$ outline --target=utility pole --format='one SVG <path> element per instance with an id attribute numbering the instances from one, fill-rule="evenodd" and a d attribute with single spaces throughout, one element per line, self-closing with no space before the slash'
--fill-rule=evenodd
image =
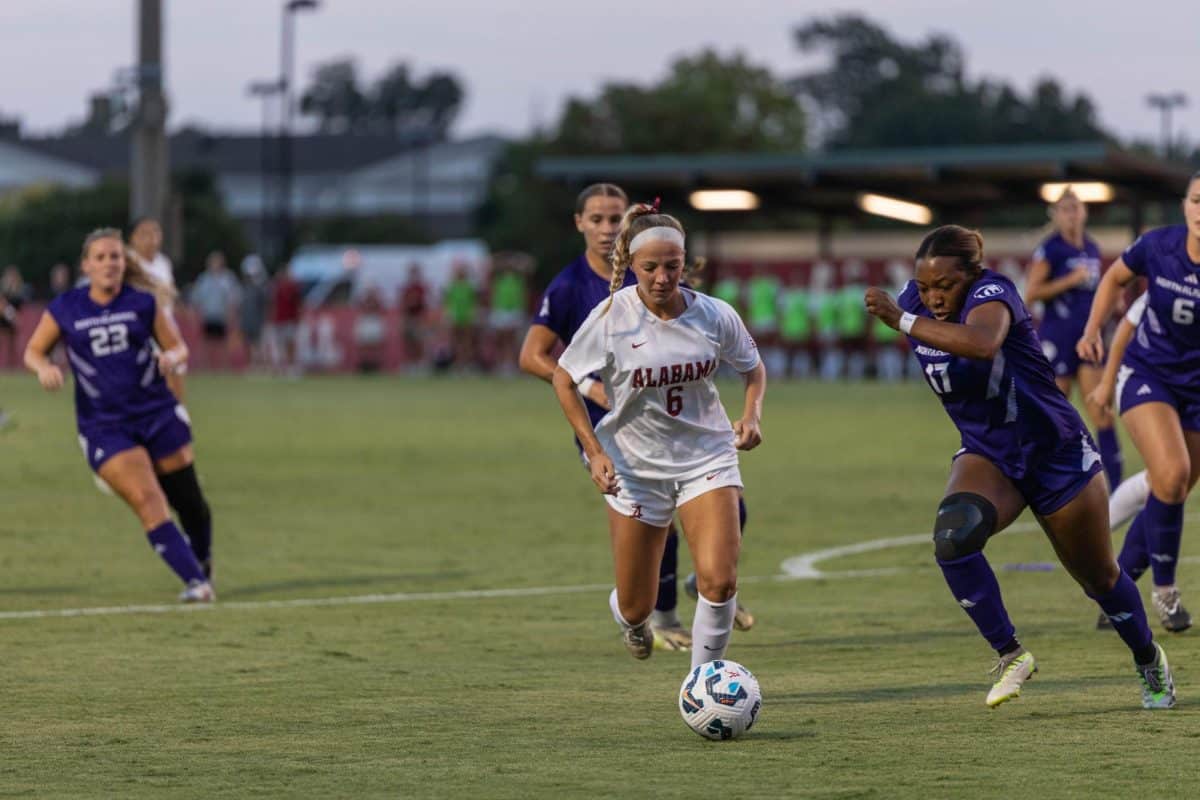
<path id="1" fill-rule="evenodd" d="M 133 120 L 130 193 L 130 210 L 133 218 L 152 217 L 162 224 L 167 241 L 174 241 L 167 212 L 169 161 L 168 143 L 165 130 L 168 107 L 163 89 L 162 24 L 161 0 L 138 0 L 138 61 L 136 69 L 137 105 Z"/>
<path id="2" fill-rule="evenodd" d="M 1187 102 L 1187 96 L 1181 92 L 1173 92 L 1169 93 L 1151 93 L 1145 98 L 1148 104 L 1160 112 L 1161 120 L 1162 153 L 1164 158 L 1168 159 L 1172 158 L 1172 112 L 1174 108 L 1185 106 Z"/>
<path id="3" fill-rule="evenodd" d="M 281 113 L 279 160 L 280 184 L 280 202 L 279 231 L 280 247 L 279 258 L 285 260 L 291 257 L 293 242 L 292 209 L 293 146 L 291 128 L 293 109 L 293 95 L 292 88 L 294 69 L 294 16 L 297 12 L 317 10 L 320 0 L 287 0 L 283 8 L 281 52 L 281 71 L 280 86 L 282 106 Z"/>

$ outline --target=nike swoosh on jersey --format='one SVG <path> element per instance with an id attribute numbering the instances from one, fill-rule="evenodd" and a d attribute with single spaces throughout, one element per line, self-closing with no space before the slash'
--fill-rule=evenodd
<path id="1" fill-rule="evenodd" d="M 632 348 L 635 349 L 639 348 L 647 343 L 648 342 L 644 341 L 640 343 L 632 343 Z"/>

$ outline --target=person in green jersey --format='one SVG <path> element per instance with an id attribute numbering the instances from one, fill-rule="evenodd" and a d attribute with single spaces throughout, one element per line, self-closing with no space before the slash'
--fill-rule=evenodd
<path id="1" fill-rule="evenodd" d="M 843 355 L 838 345 L 839 335 L 838 326 L 839 298 L 834 288 L 835 270 L 833 265 L 827 262 L 819 262 L 813 265 L 810 283 L 810 300 L 816 335 L 816 354 L 820 379 L 827 381 L 837 380 L 840 376 L 843 366 Z"/>
<path id="2" fill-rule="evenodd" d="M 779 278 L 767 271 L 765 265 L 759 265 L 746 285 L 749 314 L 746 319 L 748 327 L 758 346 L 761 355 L 770 372 L 778 373 L 783 371 L 779 364 L 781 356 L 778 335 L 780 282 Z"/>
<path id="3" fill-rule="evenodd" d="M 451 280 L 444 289 L 443 298 L 443 312 L 451 330 L 454 363 L 461 367 L 476 362 L 475 333 L 477 317 L 478 295 L 465 266 L 459 264 L 455 269 Z"/>
<path id="4" fill-rule="evenodd" d="M 787 360 L 786 374 L 787 378 L 806 377 L 810 374 L 812 362 L 810 352 L 813 327 L 811 313 L 811 294 L 803 284 L 797 281 L 784 288 L 781 293 L 780 338 Z"/>
<path id="5" fill-rule="evenodd" d="M 900 332 L 875 319 L 871 329 L 871 343 L 875 374 L 878 379 L 889 382 L 894 382 L 902 379 L 907 355 L 907 345 L 903 343 Z M 909 279 L 909 267 L 904 261 L 891 261 L 885 269 L 889 291 L 898 296 L 903 290 Z"/>
<path id="6" fill-rule="evenodd" d="M 740 315 L 744 315 L 744 305 L 742 300 L 743 284 L 734 274 L 721 277 L 713 283 L 711 295 L 724 301 L 734 308 Z"/>
<path id="7" fill-rule="evenodd" d="M 493 337 L 494 364 L 500 371 L 511 374 L 516 368 L 517 347 L 516 340 L 518 330 L 523 328 L 527 318 L 528 298 L 525 263 L 529 259 L 518 256 L 511 256 L 500 260 L 494 273 L 491 288 L 491 305 L 489 321 Z"/>
<path id="8" fill-rule="evenodd" d="M 842 264 L 842 286 L 836 293 L 836 325 L 839 344 L 845 360 L 845 378 L 858 381 L 864 377 L 866 370 L 868 342 L 867 332 L 868 321 L 862 299 L 867 289 L 865 264 L 857 260 L 848 260 Z"/>

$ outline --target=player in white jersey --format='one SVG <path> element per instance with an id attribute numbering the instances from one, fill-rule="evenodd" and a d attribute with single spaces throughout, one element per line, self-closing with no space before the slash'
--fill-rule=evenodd
<path id="1" fill-rule="evenodd" d="M 626 213 L 612 251 L 614 270 L 610 299 L 595 308 L 560 358 L 552 380 L 557 397 L 584 450 L 593 480 L 607 499 L 616 581 L 609 603 L 629 651 L 637 658 L 649 658 L 654 643 L 650 620 L 658 588 L 658 568 L 672 515 L 678 512 L 695 566 L 699 596 L 693 625 L 692 667 L 725 656 L 736 609 L 736 573 L 740 544 L 738 500 L 742 485 L 736 451 L 754 449 L 761 441 L 760 421 L 766 374 L 754 342 L 737 313 L 727 303 L 679 286 L 685 270 L 685 236 L 679 221 L 654 207 L 639 203 Z M 742 417 L 731 425 L 713 382 L 720 363 L 727 362 L 744 377 L 745 403 Z M 601 375 L 612 410 L 593 428 L 576 387 L 592 373 Z M 630 268 L 638 284 L 620 289 Z"/>
<path id="2" fill-rule="evenodd" d="M 169 290 L 170 300 L 161 304 L 164 311 L 174 324 L 174 300 L 178 293 L 173 273 L 173 266 L 169 258 L 161 252 L 163 236 L 161 227 L 157 220 L 150 217 L 143 217 L 135 220 L 130 232 L 129 239 L 130 255 L 136 258 L 144 271 L 161 286 Z M 176 370 L 165 376 L 169 388 L 180 402 L 184 402 L 185 396 L 184 375 L 186 371 L 186 364 L 181 364 Z"/>

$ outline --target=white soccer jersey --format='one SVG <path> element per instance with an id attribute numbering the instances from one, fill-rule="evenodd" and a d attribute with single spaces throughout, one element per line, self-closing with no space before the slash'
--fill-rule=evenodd
<path id="1" fill-rule="evenodd" d="M 154 259 L 148 262 L 143 262 L 145 270 L 156 280 L 160 283 L 175 289 L 175 281 L 173 275 L 173 266 L 169 258 L 160 252 L 155 255 Z"/>
<path id="2" fill-rule="evenodd" d="M 595 307 L 557 363 L 578 383 L 595 371 L 601 375 L 613 408 L 596 426 L 597 437 L 619 473 L 646 480 L 685 480 L 738 462 L 733 430 L 713 381 L 720 362 L 725 361 L 741 374 L 755 368 L 761 362 L 756 345 L 736 311 L 724 301 L 683 289 L 688 306 L 678 318 L 663 321 L 651 313 L 638 295 L 636 285 L 616 292 L 610 310 L 605 312 L 606 301 Z"/>

